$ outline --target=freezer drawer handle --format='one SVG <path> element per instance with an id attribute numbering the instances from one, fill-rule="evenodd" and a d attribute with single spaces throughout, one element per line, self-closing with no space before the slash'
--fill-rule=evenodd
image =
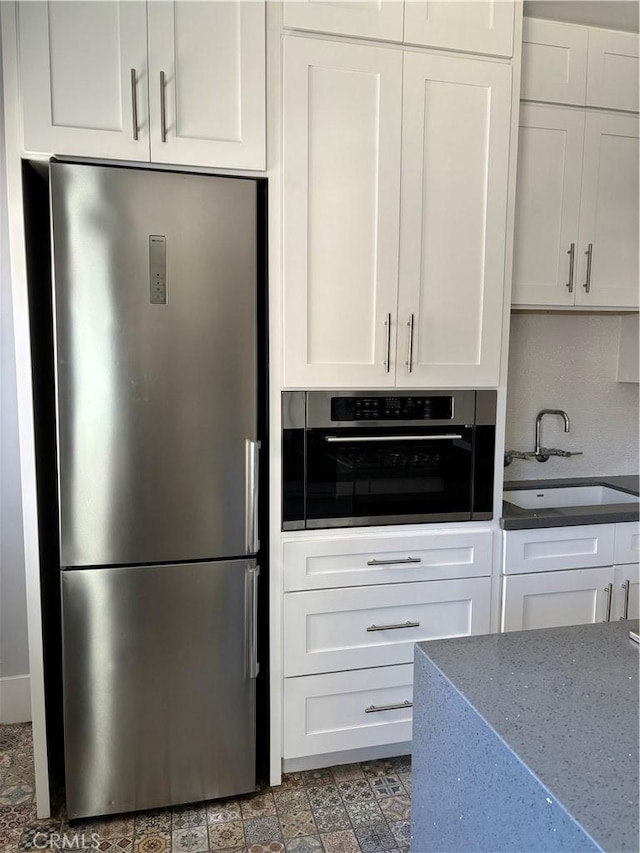
<path id="1" fill-rule="evenodd" d="M 248 591 L 247 622 L 248 677 L 252 679 L 257 677 L 259 672 L 258 653 L 258 628 L 257 624 L 258 616 L 258 591 L 257 586 L 260 567 L 258 566 L 248 568 L 248 583 L 247 587 Z"/>
<path id="2" fill-rule="evenodd" d="M 397 623 L 379 626 L 374 624 L 372 624 L 366 628 L 367 632 L 371 632 L 387 630 L 391 630 L 411 628 L 420 627 L 420 621 L 407 621 L 403 623 Z"/>
<path id="3" fill-rule="evenodd" d="M 246 439 L 246 489 L 245 493 L 246 501 L 245 511 L 246 529 L 246 554 L 255 554 L 259 549 L 258 526 L 258 492 L 259 458 L 260 442 Z"/>
<path id="4" fill-rule="evenodd" d="M 421 558 L 412 557 L 382 560 L 374 559 L 367 561 L 367 566 L 383 566 L 400 565 L 421 563 Z"/>
<path id="5" fill-rule="evenodd" d="M 371 705 L 365 708 L 365 713 L 370 713 L 387 711 L 403 709 L 413 707 L 413 702 L 405 699 L 402 703 L 385 705 L 379 706 Z"/>

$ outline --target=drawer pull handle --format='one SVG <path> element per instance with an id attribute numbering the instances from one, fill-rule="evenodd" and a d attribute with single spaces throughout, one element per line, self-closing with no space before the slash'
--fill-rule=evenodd
<path id="1" fill-rule="evenodd" d="M 367 562 L 367 566 L 381 566 L 396 565 L 417 563 L 421 563 L 421 558 L 412 557 L 383 560 L 373 559 Z"/>
<path id="2" fill-rule="evenodd" d="M 371 705 L 365 708 L 365 713 L 384 712 L 382 711 L 398 710 L 413 707 L 413 702 L 405 699 L 402 703 L 379 706 Z"/>
<path id="3" fill-rule="evenodd" d="M 405 622 L 379 626 L 374 624 L 367 627 L 367 632 L 371 632 L 387 630 L 403 629 L 419 627 L 421 622 L 408 620 Z"/>
<path id="4" fill-rule="evenodd" d="M 613 596 L 613 583 L 609 583 L 604 589 L 607 594 L 607 606 L 606 619 L 602 621 L 611 621 L 612 600 Z"/>
<path id="5" fill-rule="evenodd" d="M 345 443 L 349 444 L 353 443 L 376 442 L 396 442 L 400 441 L 419 442 L 432 441 L 459 440 L 463 438 L 462 434 L 437 434 L 435 435 L 378 435 L 356 436 L 338 436 L 328 435 L 324 436 L 324 441 L 328 443 Z"/>

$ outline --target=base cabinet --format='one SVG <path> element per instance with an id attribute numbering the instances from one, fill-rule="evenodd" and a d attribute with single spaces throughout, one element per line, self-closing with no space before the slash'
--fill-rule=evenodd
<path id="1" fill-rule="evenodd" d="M 612 620 L 629 619 L 640 619 L 640 563 L 614 566 Z"/>

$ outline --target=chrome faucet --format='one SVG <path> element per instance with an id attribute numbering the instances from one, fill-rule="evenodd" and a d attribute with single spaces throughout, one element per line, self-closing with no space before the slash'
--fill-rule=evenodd
<path id="1" fill-rule="evenodd" d="M 538 461 L 543 462 L 548 460 L 549 456 L 545 452 L 541 445 L 541 426 L 544 415 L 556 415 L 563 418 L 564 424 L 564 432 L 567 433 L 570 431 L 570 419 L 565 411 L 556 409 L 543 409 L 538 414 L 536 418 L 535 433 L 535 456 Z"/>

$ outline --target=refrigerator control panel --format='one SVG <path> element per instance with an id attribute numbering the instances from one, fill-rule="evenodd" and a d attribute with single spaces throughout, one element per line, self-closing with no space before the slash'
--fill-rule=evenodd
<path id="1" fill-rule="evenodd" d="M 166 265 L 166 237 L 162 235 L 149 235 L 149 258 L 150 280 L 150 300 L 151 304 L 167 304 Z"/>

